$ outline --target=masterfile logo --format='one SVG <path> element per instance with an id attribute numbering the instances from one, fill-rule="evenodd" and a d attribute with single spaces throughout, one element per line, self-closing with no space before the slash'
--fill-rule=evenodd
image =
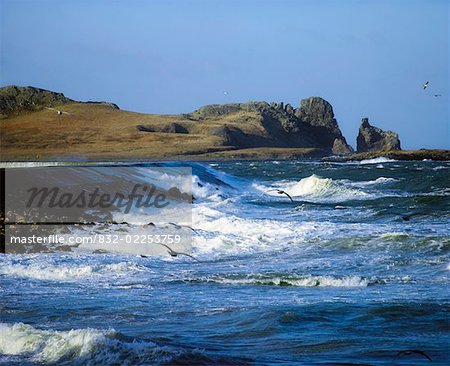
<path id="1" fill-rule="evenodd" d="M 184 251 L 190 246 L 192 213 L 191 214 L 192 196 L 192 170 L 188 167 L 168 167 L 132 166 L 74 166 L 7 168 L 4 172 L 4 213 L 3 217 L 5 251 L 28 252 L 52 251 L 57 247 L 64 247 L 66 250 L 89 244 L 93 249 L 100 247 L 102 251 L 118 251 L 145 254 L 151 254 L 149 247 L 153 244 L 181 244 Z"/>

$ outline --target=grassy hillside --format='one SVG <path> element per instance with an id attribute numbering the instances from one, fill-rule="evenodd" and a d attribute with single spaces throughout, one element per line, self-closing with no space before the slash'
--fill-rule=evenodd
<path id="1" fill-rule="evenodd" d="M 231 128 L 237 127 L 244 132 L 258 134 L 263 138 L 268 136 L 261 123 L 260 116 L 253 112 L 238 112 L 227 116 L 206 118 L 201 121 L 192 121 L 189 116 L 171 115 L 142 114 L 115 109 L 107 105 L 84 103 L 70 103 L 68 104 L 54 104 L 51 109 L 44 108 L 34 112 L 27 111 L 0 119 L 1 137 L 1 160 L 55 160 L 78 159 L 82 160 L 135 159 L 179 159 L 219 157 L 232 155 L 219 155 L 226 150 L 239 150 L 235 156 L 246 157 L 245 149 L 241 149 L 231 146 L 223 146 L 223 136 L 211 134 L 211 132 L 226 125 Z M 189 133 L 144 132 L 138 131 L 137 126 L 142 125 L 158 130 L 162 130 L 175 122 L 187 129 Z M 291 154 L 295 152 L 266 148 L 259 150 L 261 154 L 275 155 Z M 299 155 L 317 154 L 321 150 L 309 149 L 292 149 Z M 254 156 L 255 151 L 248 151 L 249 156 Z"/>

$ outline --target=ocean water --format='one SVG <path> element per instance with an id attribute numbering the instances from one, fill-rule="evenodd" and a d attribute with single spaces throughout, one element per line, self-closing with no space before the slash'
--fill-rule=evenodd
<path id="1" fill-rule="evenodd" d="M 392 365 L 426 365 L 432 360 L 433 365 L 450 365 L 449 343 L 450 221 L 450 162 L 401 162 L 380 158 L 358 163 L 328 163 L 317 161 L 255 161 L 192 163 L 193 173 L 193 255 L 202 262 L 197 262 L 188 257 L 147 257 L 112 253 L 94 254 L 87 248 L 76 248 L 68 253 L 0 255 L 0 364 L 105 365 Z M 141 163 L 139 169 L 152 165 Z M 99 230 L 93 226 L 82 230 Z"/>

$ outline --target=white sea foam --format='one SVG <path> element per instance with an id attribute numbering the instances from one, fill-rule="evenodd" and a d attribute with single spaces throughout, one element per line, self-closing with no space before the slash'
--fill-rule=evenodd
<path id="1" fill-rule="evenodd" d="M 390 240 L 398 240 L 405 239 L 409 237 L 408 233 L 404 232 L 388 232 L 380 235 L 380 238 Z"/>
<path id="2" fill-rule="evenodd" d="M 359 163 L 360 164 L 376 164 L 383 163 L 396 162 L 397 160 L 384 157 L 377 157 L 377 158 L 361 160 Z"/>
<path id="3" fill-rule="evenodd" d="M 89 277 L 114 276 L 123 276 L 135 272 L 144 270 L 145 268 L 133 263 L 123 262 L 110 264 L 86 265 L 79 265 L 75 263 L 69 265 L 65 264 L 53 264 L 43 261 L 39 262 L 33 262 L 29 264 L 7 263 L 2 263 L 0 270 L 0 275 L 12 276 L 24 278 L 28 278 L 37 280 L 60 281 L 71 281 Z"/>
<path id="4" fill-rule="evenodd" d="M 194 175 L 192 177 L 193 182 L 192 185 L 192 193 L 196 200 L 201 199 L 206 199 L 218 201 L 222 199 L 219 197 L 225 193 L 216 185 L 206 182 L 202 182 L 198 176 Z"/>
<path id="5" fill-rule="evenodd" d="M 173 187 L 177 187 L 181 192 L 190 194 L 192 189 L 191 188 L 192 185 L 191 174 L 189 174 L 189 169 L 177 167 L 152 168 L 146 167 L 135 167 L 133 173 L 140 175 L 151 182 L 154 185 L 160 188 L 169 189 Z"/>
<path id="6" fill-rule="evenodd" d="M 295 182 L 280 182 L 272 187 L 268 187 L 260 185 L 254 185 L 255 188 L 261 190 L 270 195 L 275 196 L 280 196 L 275 190 L 281 189 L 288 193 L 291 197 L 301 197 L 301 199 L 322 202 L 341 202 L 349 200 L 355 200 L 371 198 L 369 193 L 359 190 L 347 187 L 337 182 L 330 178 L 323 178 L 314 174 L 308 177 Z"/>
<path id="7" fill-rule="evenodd" d="M 249 275 L 240 277 L 224 276 L 201 277 L 188 279 L 188 281 L 199 282 L 209 282 L 221 284 L 236 285 L 255 285 L 278 286 L 314 287 L 366 287 L 372 282 L 368 279 L 357 276 L 344 276 L 340 277 L 311 275 L 299 276 L 262 275 Z"/>
<path id="8" fill-rule="evenodd" d="M 357 223 L 334 223 L 326 220 L 320 221 L 312 221 L 309 214 L 302 221 L 292 221 L 287 218 L 280 220 L 265 218 L 242 217 L 232 213 L 239 209 L 233 209 L 228 212 L 221 207 L 216 207 L 203 203 L 196 206 L 193 211 L 193 227 L 198 231 L 194 235 L 192 245 L 195 254 L 215 257 L 223 255 L 237 255 L 245 253 L 263 252 L 296 247 L 306 248 L 310 240 L 320 238 L 326 240 L 347 237 L 349 232 L 359 233 L 361 235 L 381 234 L 387 230 L 381 225 L 376 225 Z"/>
<path id="9" fill-rule="evenodd" d="M 366 181 L 355 182 L 346 180 L 342 180 L 342 183 L 354 187 L 362 187 L 360 188 L 375 186 L 380 185 L 384 185 L 389 183 L 393 183 L 398 181 L 397 179 L 385 177 L 380 177 L 374 180 Z"/>
<path id="10" fill-rule="evenodd" d="M 119 339 L 119 335 L 113 330 L 101 330 L 88 328 L 63 331 L 37 329 L 30 325 L 21 323 L 10 324 L 0 323 L 0 354 L 9 355 L 21 355 L 29 361 L 43 363 L 86 365 L 111 364 L 124 364 L 129 365 L 140 363 L 146 359 L 147 362 L 166 359 L 170 351 L 167 347 L 162 348 L 151 342 L 126 341 Z"/>
<path id="11" fill-rule="evenodd" d="M 288 224 L 276 220 L 262 219 L 250 219 L 242 218 L 204 205 L 200 205 L 194 210 L 193 225 L 200 233 L 193 236 L 193 247 L 196 253 L 224 253 L 233 254 L 257 251 L 263 251 L 271 248 L 273 249 L 282 244 L 287 245 L 290 241 L 284 240 L 284 238 L 295 238 L 297 234 Z M 295 231 L 301 231 L 297 227 Z"/>
<path id="12" fill-rule="evenodd" d="M 440 165 L 435 167 L 431 170 L 438 171 L 436 170 L 450 169 L 450 167 L 446 166 L 444 166 Z"/>

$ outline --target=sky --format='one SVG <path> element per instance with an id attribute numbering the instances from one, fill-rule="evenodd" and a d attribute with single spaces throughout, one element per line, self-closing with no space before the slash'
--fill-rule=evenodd
<path id="1" fill-rule="evenodd" d="M 188 113 L 205 104 L 253 101 L 284 102 L 298 107 L 302 98 L 321 96 L 332 104 L 339 125 L 348 142 L 354 146 L 361 119 L 366 116 L 373 125 L 398 132 L 404 149 L 431 148 L 450 148 L 449 119 L 449 17 L 449 0 L 209 0 L 116 1 L 112 0 L 0 0 L 0 85 L 34 86 L 61 92 L 70 98 L 78 100 L 103 100 L 117 103 L 122 109 L 148 113 Z M 429 80 L 429 88 L 423 91 L 422 84 Z"/>

